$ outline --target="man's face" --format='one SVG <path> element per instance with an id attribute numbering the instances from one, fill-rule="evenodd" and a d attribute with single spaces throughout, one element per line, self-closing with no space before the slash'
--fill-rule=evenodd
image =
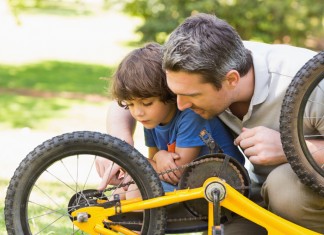
<path id="1" fill-rule="evenodd" d="M 179 109 L 182 110 L 189 108 L 202 117 L 206 119 L 212 118 L 218 115 L 231 105 L 230 92 L 224 84 L 221 89 L 217 90 L 216 87 L 209 83 L 203 83 L 202 75 L 183 72 L 166 71 L 167 78 L 167 82 L 169 87 L 177 96 L 177 104 Z"/>

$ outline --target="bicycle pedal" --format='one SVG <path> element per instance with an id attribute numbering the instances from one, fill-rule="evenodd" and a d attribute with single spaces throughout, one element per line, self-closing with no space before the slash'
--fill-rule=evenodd
<path id="1" fill-rule="evenodd" d="M 212 229 L 212 235 L 224 235 L 224 228 L 223 224 L 221 224 L 219 225 L 213 226 Z"/>

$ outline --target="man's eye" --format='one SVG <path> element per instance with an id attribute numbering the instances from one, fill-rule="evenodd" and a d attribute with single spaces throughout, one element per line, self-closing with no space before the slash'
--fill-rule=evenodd
<path id="1" fill-rule="evenodd" d="M 153 102 L 148 102 L 150 103 L 143 103 L 144 106 L 148 106 L 152 105 Z"/>

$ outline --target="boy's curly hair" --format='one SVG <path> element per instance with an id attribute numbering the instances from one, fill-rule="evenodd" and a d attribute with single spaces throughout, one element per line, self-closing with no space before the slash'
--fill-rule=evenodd
<path id="1" fill-rule="evenodd" d="M 126 100 L 132 100 L 138 98 L 159 97 L 162 102 L 176 102 L 176 95 L 168 88 L 167 84 L 165 71 L 162 68 L 162 56 L 163 58 L 162 46 L 156 43 L 148 43 L 143 47 L 132 51 L 121 61 L 113 77 L 112 94 L 113 98 L 115 98 L 120 106 L 125 107 L 127 106 L 122 103 Z"/>

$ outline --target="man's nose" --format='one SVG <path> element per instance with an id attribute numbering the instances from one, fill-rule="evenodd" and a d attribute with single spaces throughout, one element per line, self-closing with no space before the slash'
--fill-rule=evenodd
<path id="1" fill-rule="evenodd" d="M 189 99 L 183 96 L 179 95 L 177 97 L 177 103 L 178 109 L 182 111 L 186 109 L 191 107 L 192 105 L 192 103 L 188 100 Z"/>

